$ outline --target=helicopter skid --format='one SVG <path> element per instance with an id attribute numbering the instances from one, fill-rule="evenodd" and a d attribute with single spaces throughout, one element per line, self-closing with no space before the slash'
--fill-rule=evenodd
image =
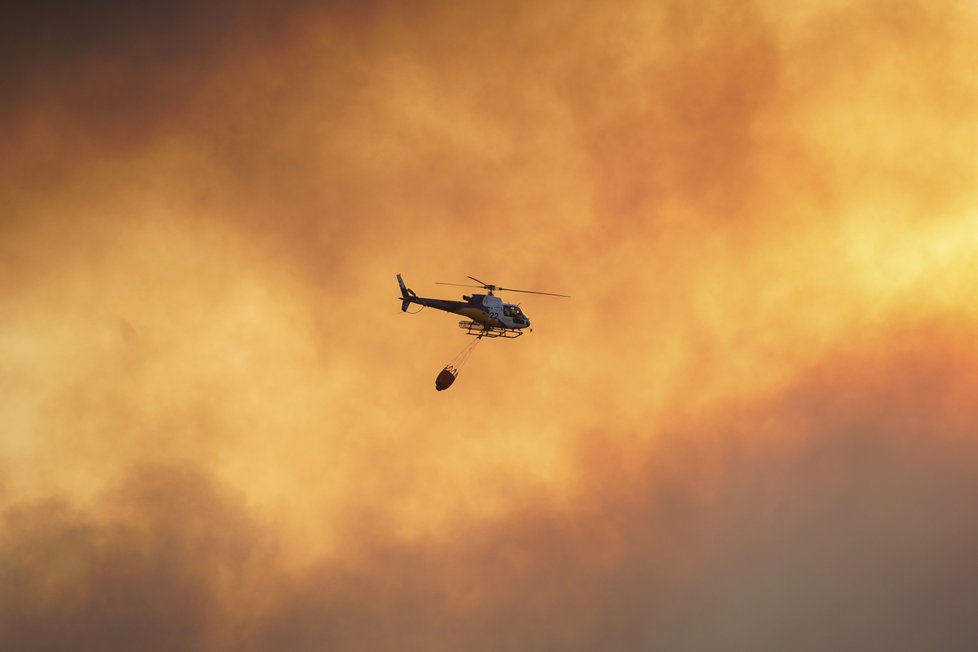
<path id="1" fill-rule="evenodd" d="M 487 326 L 475 321 L 460 321 L 458 324 L 459 328 L 466 330 L 466 334 L 480 337 L 512 339 L 519 337 L 524 333 L 520 330 L 509 329 L 493 326 Z"/>

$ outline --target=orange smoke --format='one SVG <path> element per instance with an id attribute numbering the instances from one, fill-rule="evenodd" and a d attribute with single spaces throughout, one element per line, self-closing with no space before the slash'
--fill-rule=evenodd
<path id="1" fill-rule="evenodd" d="M 824 3 L 803 9 L 705 2 L 591 6 L 558 3 L 493 5 L 293 3 L 274 12 L 250 3 L 65 13 L 23 9 L 2 47 L 4 151 L 0 156 L 0 504 L 1 648 L 408 649 L 786 649 L 876 649 L 906 639 L 934 649 L 970 649 L 978 636 L 958 609 L 978 593 L 959 571 L 973 562 L 973 434 L 976 213 L 976 14 L 965 4 Z M 522 298 L 536 332 L 515 342 L 483 342 L 449 392 L 434 392 L 434 376 L 467 341 L 444 314 L 403 315 L 395 300 L 397 271 L 422 296 L 455 296 L 433 282 L 477 276 L 499 284 L 572 294 L 573 299 Z"/>

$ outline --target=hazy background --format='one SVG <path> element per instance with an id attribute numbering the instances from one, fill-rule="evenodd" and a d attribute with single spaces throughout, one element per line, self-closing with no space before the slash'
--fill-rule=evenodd
<path id="1" fill-rule="evenodd" d="M 788 9 L 781 2 L 275 3 L 217 1 L 205 4 L 33 3 L 6 15 L 0 36 L 0 650 L 975 650 L 978 637 L 978 352 L 974 287 L 978 277 L 978 11 L 968 2 L 818 2 Z M 483 341 L 450 391 L 434 391 L 436 373 L 469 341 L 445 313 L 403 315 L 396 300 L 398 271 L 421 296 L 456 296 L 467 273 L 503 285 L 572 294 L 572 300 L 515 294 L 536 329 L 518 341 Z"/>

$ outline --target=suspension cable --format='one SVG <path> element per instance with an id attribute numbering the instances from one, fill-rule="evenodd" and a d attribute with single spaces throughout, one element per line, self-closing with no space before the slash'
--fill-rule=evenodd
<path id="1" fill-rule="evenodd" d="M 456 373 L 463 367 L 479 342 L 482 338 L 482 336 L 477 336 L 473 341 L 468 344 L 451 360 L 447 366 L 455 369 Z"/>

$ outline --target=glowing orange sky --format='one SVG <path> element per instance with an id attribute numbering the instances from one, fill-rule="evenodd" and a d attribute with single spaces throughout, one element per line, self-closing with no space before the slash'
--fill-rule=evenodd
<path id="1" fill-rule="evenodd" d="M 978 14 L 966 3 L 823 2 L 804 8 L 700 1 L 614 4 L 295 3 L 274 12 L 249 3 L 52 13 L 23 9 L 3 47 L 0 274 L 0 567 L 12 580 L 0 593 L 0 647 L 214 649 L 798 649 L 797 640 L 819 640 L 812 649 L 883 649 L 891 634 L 933 649 L 973 649 L 978 631 L 913 601 L 915 591 L 955 604 L 975 604 L 975 582 L 945 580 L 975 561 L 974 492 L 975 307 L 978 242 Z M 434 281 L 462 282 L 468 273 L 498 284 L 572 294 L 572 300 L 519 296 L 536 330 L 515 342 L 482 342 L 450 391 L 434 392 L 434 376 L 467 342 L 449 315 L 399 313 L 395 272 L 423 297 L 460 294 Z M 870 575 L 845 617 L 833 610 L 848 576 Z M 154 590 L 144 612 L 123 605 Z"/>

